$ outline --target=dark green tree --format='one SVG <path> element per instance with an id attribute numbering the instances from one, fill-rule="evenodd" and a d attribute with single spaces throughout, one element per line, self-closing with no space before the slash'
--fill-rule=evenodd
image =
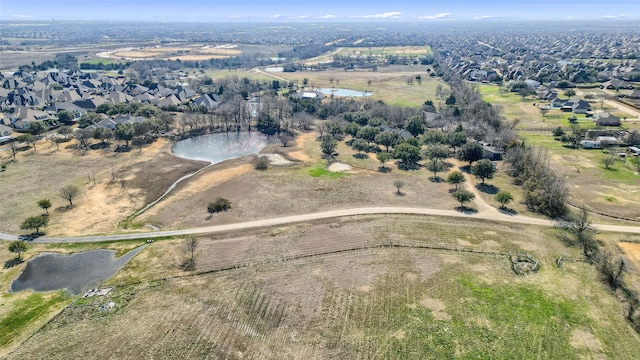
<path id="1" fill-rule="evenodd" d="M 126 124 L 121 124 L 116 127 L 115 134 L 115 138 L 120 141 L 125 141 L 125 147 L 128 148 L 129 146 L 129 141 L 131 141 L 135 134 L 135 132 L 134 128 L 132 124 L 124 123 Z"/>
<path id="2" fill-rule="evenodd" d="M 377 127 L 365 126 L 358 130 L 357 135 L 356 133 L 356 138 L 364 139 L 367 143 L 368 144 L 375 141 L 375 137 L 380 133 L 380 131 Z"/>
<path id="3" fill-rule="evenodd" d="M 472 172 L 474 176 L 481 179 L 483 184 L 485 183 L 485 179 L 489 179 L 493 178 L 494 173 L 495 174 L 496 170 L 493 164 L 489 159 L 483 159 L 478 161 L 476 165 L 472 168 Z"/>
<path id="4" fill-rule="evenodd" d="M 462 131 L 454 131 L 456 132 L 449 133 L 447 134 L 447 138 L 446 142 L 449 146 L 453 148 L 454 151 L 461 146 L 467 143 L 467 139 L 466 134 Z"/>
<path id="5" fill-rule="evenodd" d="M 423 119 L 418 115 L 416 115 L 411 117 L 405 122 L 405 124 L 404 128 L 413 136 L 416 137 L 424 133 L 425 129 L 425 125 Z"/>
<path id="6" fill-rule="evenodd" d="M 321 144 L 320 144 L 322 152 L 326 155 L 328 156 L 332 156 L 337 146 L 337 142 L 332 136 L 328 134 L 324 134 L 321 139 Z"/>
<path id="7" fill-rule="evenodd" d="M 501 191 L 496 194 L 496 200 L 501 204 L 500 209 L 504 209 L 506 205 L 507 204 L 513 200 L 513 197 L 510 192 L 506 191 Z"/>
<path id="8" fill-rule="evenodd" d="M 375 143 L 382 146 L 385 146 L 386 152 L 389 152 L 389 148 L 394 146 L 399 143 L 401 139 L 400 134 L 396 131 L 386 131 L 380 133 L 375 136 Z"/>
<path id="9" fill-rule="evenodd" d="M 58 119 L 58 121 L 65 123 L 71 122 L 74 118 L 74 116 L 72 112 L 68 110 L 60 110 L 56 115 Z"/>
<path id="10" fill-rule="evenodd" d="M 30 134 L 37 136 L 44 133 L 48 130 L 48 126 L 43 122 L 39 121 L 37 122 L 33 122 L 29 124 L 29 128 L 28 129 Z"/>
<path id="11" fill-rule="evenodd" d="M 352 144 L 352 148 L 358 152 L 359 155 L 361 152 L 365 152 L 368 150 L 369 146 L 365 140 L 361 139 L 355 139 Z"/>
<path id="12" fill-rule="evenodd" d="M 457 170 L 450 173 L 447 178 L 447 182 L 450 184 L 454 185 L 456 190 L 458 190 L 460 184 L 465 183 L 466 179 L 463 174 L 459 171 L 458 172 Z"/>
<path id="13" fill-rule="evenodd" d="M 25 241 L 21 240 L 16 240 L 18 241 L 12 241 L 9 245 L 8 250 L 13 253 L 17 253 L 18 255 L 18 259 L 21 259 L 21 254 L 27 250 L 27 245 Z"/>
<path id="14" fill-rule="evenodd" d="M 456 155 L 459 160 L 468 162 L 469 166 L 474 162 L 479 160 L 483 158 L 483 149 L 481 145 L 477 142 L 468 142 L 461 146 Z"/>
<path id="15" fill-rule="evenodd" d="M 401 143 L 394 148 L 393 154 L 393 158 L 400 159 L 403 164 L 411 166 L 417 164 L 417 162 L 421 160 L 420 152 L 420 148 L 416 146 L 411 145 L 407 143 Z"/>
<path id="16" fill-rule="evenodd" d="M 24 230 L 28 230 L 35 229 L 35 234 L 39 234 L 39 230 L 40 228 L 48 226 L 49 218 L 50 217 L 44 216 L 31 216 L 24 220 L 20 227 L 20 229 Z"/>
<path id="17" fill-rule="evenodd" d="M 460 189 L 453 192 L 452 195 L 458 202 L 460 202 L 461 207 L 464 207 L 464 203 L 471 201 L 475 198 L 475 195 L 469 191 Z"/>
<path id="18" fill-rule="evenodd" d="M 37 202 L 37 203 L 40 208 L 44 209 L 47 215 L 48 215 L 48 207 L 49 209 L 52 205 L 51 201 L 48 199 L 42 199 Z"/>
<path id="19" fill-rule="evenodd" d="M 381 162 L 383 172 L 385 169 L 386 171 L 385 162 L 388 161 L 391 157 L 391 155 L 387 152 L 380 152 L 376 154 L 377 159 Z"/>

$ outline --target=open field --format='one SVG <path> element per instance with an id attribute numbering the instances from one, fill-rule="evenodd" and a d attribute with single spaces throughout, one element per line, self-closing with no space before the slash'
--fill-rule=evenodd
<path id="1" fill-rule="evenodd" d="M 117 304 L 114 312 L 99 312 L 95 306 L 71 306 L 6 357 L 17 360 L 33 353 L 47 359 L 63 353 L 69 357 L 98 357 L 108 354 L 115 358 L 185 358 L 348 359 L 381 358 L 419 359 L 430 358 L 517 358 L 523 356 L 546 359 L 583 358 L 633 359 L 640 350 L 640 339 L 623 319 L 623 309 L 599 281 L 594 269 L 586 263 L 567 261 L 560 270 L 553 265 L 556 258 L 579 258 L 579 249 L 566 247 L 554 236 L 554 230 L 522 225 L 503 226 L 487 221 L 411 216 L 366 216 L 267 229 L 254 232 L 200 238 L 195 277 L 177 268 L 184 257 L 181 251 L 182 239 L 157 241 L 146 249 L 108 283 L 117 286 L 111 295 L 96 304 L 111 300 Z M 502 253 L 528 252 L 542 262 L 542 270 L 534 275 L 514 276 L 509 260 Z"/>
<path id="2" fill-rule="evenodd" d="M 238 50 L 235 45 L 204 46 L 201 44 L 192 44 L 194 45 L 171 46 L 157 46 L 122 49 L 107 54 L 111 57 L 129 59 L 162 59 L 173 60 L 177 59 L 186 60 L 203 60 L 219 58 L 224 58 L 241 54 L 243 52 Z"/>
<path id="3" fill-rule="evenodd" d="M 333 61 L 333 56 L 369 57 L 373 57 L 376 58 L 391 55 L 413 57 L 419 57 L 428 55 L 433 53 L 429 46 L 389 46 L 387 47 L 340 47 L 330 52 L 304 61 L 305 65 L 312 65 L 316 64 L 329 63 Z"/>
<path id="4" fill-rule="evenodd" d="M 550 130 L 561 125 L 570 134 L 568 118 L 573 115 L 556 109 L 543 116 L 537 106 L 533 106 L 534 100 L 528 99 L 523 102 L 518 94 L 508 92 L 500 94 L 496 85 L 476 85 L 485 100 L 493 104 L 502 106 L 506 118 L 511 121 L 519 120 L 519 135 L 532 145 L 547 151 L 553 168 L 565 177 L 570 189 L 570 202 L 577 206 L 586 207 L 597 212 L 634 219 L 640 219 L 640 187 L 640 177 L 630 163 L 617 159 L 611 169 L 606 169 L 602 162 L 604 158 L 612 156 L 607 149 L 596 150 L 576 149 L 568 148 L 561 142 L 554 139 Z M 577 123 L 582 128 L 595 128 L 593 121 L 585 116 L 577 114 Z M 640 125 L 636 122 L 624 122 L 624 128 L 637 129 Z M 593 107 L 600 110 L 600 103 L 594 102 Z M 624 152 L 625 149 L 613 149 L 614 152 Z M 613 110 L 604 103 L 604 110 Z M 548 129 L 543 131 L 529 131 L 534 130 Z"/>
<path id="5" fill-rule="evenodd" d="M 387 69 L 381 68 L 378 72 L 366 71 L 358 71 L 348 72 L 340 70 L 330 70 L 318 72 L 308 71 L 300 71 L 292 73 L 278 73 L 277 75 L 290 81 L 296 81 L 299 85 L 303 84 L 303 79 L 307 79 L 309 88 L 332 88 L 346 88 L 374 93 L 369 98 L 376 100 L 381 100 L 388 104 L 407 106 L 421 106 L 425 101 L 430 100 L 437 104 L 445 101 L 436 97 L 436 86 L 441 85 L 444 89 L 448 88 L 446 84 L 440 80 L 428 77 L 427 66 L 413 66 L 391 67 Z M 420 83 L 414 78 L 419 75 L 422 79 Z M 412 79 L 412 86 L 407 83 L 408 79 Z"/>
<path id="6" fill-rule="evenodd" d="M 100 150 L 92 150 L 83 156 L 74 148 L 75 140 L 60 144 L 59 151 L 43 140 L 37 143 L 37 153 L 30 149 L 19 153 L 16 162 L 9 162 L 4 152 L 2 161 L 7 165 L 6 171 L 0 172 L 0 201 L 3 205 L 0 209 L 0 230 L 20 234 L 19 225 L 26 217 L 41 214 L 42 210 L 37 206 L 38 199 L 49 198 L 53 204 L 50 212 L 50 226 L 45 230 L 48 235 L 73 235 L 112 232 L 118 228 L 118 223 L 164 192 L 173 181 L 206 165 L 201 162 L 177 158 L 170 154 L 171 143 L 161 139 L 144 149 L 141 154 L 136 150 L 126 153 L 104 152 Z M 80 187 L 80 194 L 74 201 L 74 207 L 68 208 L 68 202 L 58 195 L 59 189 L 71 183 Z"/>

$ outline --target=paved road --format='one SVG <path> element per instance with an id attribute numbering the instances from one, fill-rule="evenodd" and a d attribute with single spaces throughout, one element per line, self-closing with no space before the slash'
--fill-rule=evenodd
<path id="1" fill-rule="evenodd" d="M 33 240 L 34 243 L 55 243 L 112 241 L 142 239 L 150 239 L 162 237 L 222 233 L 232 231 L 245 230 L 275 226 L 308 221 L 360 215 L 395 214 L 406 214 L 431 215 L 460 218 L 483 219 L 502 222 L 548 226 L 553 226 L 557 223 L 551 220 L 499 213 L 465 213 L 453 210 L 401 207 L 366 207 L 328 211 L 245 222 L 188 229 L 112 235 L 56 238 L 44 237 Z M 596 230 L 640 234 L 640 226 L 626 226 L 594 224 L 593 226 Z M 0 240 L 16 240 L 18 236 L 0 233 Z"/>

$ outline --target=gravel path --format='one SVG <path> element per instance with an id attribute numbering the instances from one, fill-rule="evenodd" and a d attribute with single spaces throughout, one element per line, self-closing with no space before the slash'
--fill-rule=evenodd
<path id="1" fill-rule="evenodd" d="M 509 215 L 501 213 L 491 213 L 480 211 L 476 213 L 466 213 L 453 210 L 401 207 L 367 207 L 363 208 L 357 208 L 336 210 L 267 219 L 237 223 L 188 229 L 126 234 L 57 238 L 42 237 L 33 240 L 34 243 L 58 243 L 91 242 L 145 239 L 163 237 L 219 233 L 269 227 L 301 222 L 350 216 L 365 215 L 390 214 L 425 215 L 430 215 L 461 218 L 482 219 L 501 222 L 526 224 L 553 227 L 557 225 L 556 221 L 528 217 L 519 215 Z M 629 226 L 593 224 L 594 230 L 640 234 L 640 226 Z M 0 233 L 0 240 L 15 240 L 18 236 Z"/>

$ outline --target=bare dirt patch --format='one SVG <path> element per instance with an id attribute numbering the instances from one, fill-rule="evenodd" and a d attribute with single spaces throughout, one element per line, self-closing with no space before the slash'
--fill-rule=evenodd
<path id="1" fill-rule="evenodd" d="M 633 263 L 634 267 L 640 271 L 640 243 L 620 242 L 617 245 L 623 250 L 627 258 Z"/>
<path id="2" fill-rule="evenodd" d="M 433 317 L 438 320 L 451 320 L 451 315 L 445 312 L 446 306 L 444 302 L 440 300 L 428 297 L 426 297 L 420 301 L 420 305 L 430 310 Z"/>
<path id="3" fill-rule="evenodd" d="M 603 350 L 602 345 L 595 335 L 593 333 L 583 330 L 579 329 L 575 329 L 572 333 L 571 344 L 574 347 L 580 349 L 586 349 L 596 354 L 592 355 L 598 355 L 597 353 L 601 353 L 596 358 L 606 358 L 605 354 L 601 354 Z"/>

